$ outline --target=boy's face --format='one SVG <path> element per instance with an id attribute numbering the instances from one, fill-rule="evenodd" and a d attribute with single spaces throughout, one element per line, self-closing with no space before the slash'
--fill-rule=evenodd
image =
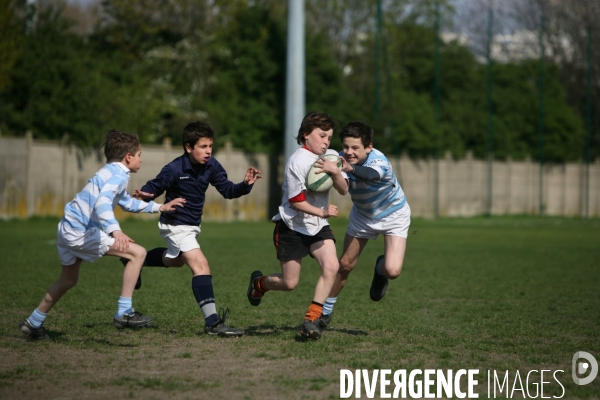
<path id="1" fill-rule="evenodd" d="M 304 134 L 304 145 L 308 148 L 314 153 L 320 155 L 325 153 L 329 146 L 332 138 L 333 133 L 333 129 L 325 131 L 320 128 L 316 128 L 309 134 Z"/>
<path id="2" fill-rule="evenodd" d="M 129 153 L 126 155 L 127 167 L 129 168 L 130 172 L 135 173 L 140 169 L 142 161 L 141 158 L 141 149 L 138 149 L 138 150 L 135 154 Z"/>
<path id="3" fill-rule="evenodd" d="M 194 164 L 206 164 L 209 160 L 211 156 L 212 152 L 213 143 L 213 139 L 209 138 L 200 138 L 195 144 L 192 149 L 188 144 L 185 145 L 185 149 L 188 154 L 190 161 Z"/>
<path id="4" fill-rule="evenodd" d="M 348 163 L 353 164 L 360 164 L 365 161 L 371 151 L 373 147 L 371 144 L 365 148 L 360 138 L 347 137 L 343 139 L 343 149 L 344 157 Z"/>

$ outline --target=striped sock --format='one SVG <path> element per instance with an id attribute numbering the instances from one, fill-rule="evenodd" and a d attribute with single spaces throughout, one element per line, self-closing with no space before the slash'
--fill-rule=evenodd
<path id="1" fill-rule="evenodd" d="M 192 288 L 194 296 L 200 307 L 205 319 L 205 323 L 207 327 L 214 325 L 219 319 L 216 309 L 212 279 L 212 275 L 199 275 L 192 278 Z"/>
<path id="2" fill-rule="evenodd" d="M 28 319 L 31 325 L 35 328 L 40 328 L 46 319 L 47 313 L 43 313 L 41 312 L 36 308 L 32 313 Z"/>
<path id="3" fill-rule="evenodd" d="M 328 297 L 326 300 L 325 304 L 323 306 L 323 315 L 330 315 L 337 300 L 337 297 Z"/>
<path id="4" fill-rule="evenodd" d="M 120 296 L 118 302 L 118 309 L 116 314 L 115 315 L 116 319 L 120 317 L 131 310 L 132 308 L 132 298 L 128 298 Z"/>

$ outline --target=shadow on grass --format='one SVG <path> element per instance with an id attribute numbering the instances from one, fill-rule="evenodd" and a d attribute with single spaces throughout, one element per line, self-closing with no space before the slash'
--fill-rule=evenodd
<path id="1" fill-rule="evenodd" d="M 366 336 L 369 334 L 366 332 L 358 330 L 340 329 L 334 329 L 328 328 L 321 331 L 323 335 L 327 335 L 327 332 L 336 332 L 354 336 Z M 307 337 L 300 334 L 295 335 L 295 341 L 298 342 L 308 342 L 315 341 L 315 339 L 312 339 Z"/>
<path id="2" fill-rule="evenodd" d="M 59 342 L 61 337 L 64 336 L 64 333 L 58 332 L 52 332 L 46 331 L 50 339 L 35 339 L 20 332 L 16 333 L 14 337 L 14 338 L 20 341 L 35 343 L 34 342 L 44 343 Z"/>
<path id="3" fill-rule="evenodd" d="M 255 326 L 250 326 L 245 329 L 245 335 L 250 336 L 273 336 L 277 335 L 281 332 L 286 331 L 300 331 L 300 326 L 278 326 L 270 324 L 265 324 L 261 325 Z M 328 332 L 333 332 L 340 333 L 348 335 L 357 336 L 368 336 L 367 332 L 360 330 L 345 329 L 333 328 L 328 328 L 324 330 L 323 329 L 323 333 Z M 298 334 L 295 341 L 302 341 L 298 338 L 304 338 Z"/>
<path id="4" fill-rule="evenodd" d="M 300 327 L 296 326 L 278 326 L 270 324 L 264 324 L 257 326 L 250 326 L 245 329 L 245 334 L 248 336 L 271 336 L 276 335 L 283 331 L 298 331 Z"/>
<path id="5" fill-rule="evenodd" d="M 100 345 L 111 347 L 126 348 L 135 348 L 139 346 L 138 344 L 126 343 L 119 343 L 105 339 L 97 338 L 89 338 L 85 339 L 74 339 L 62 341 L 64 343 L 79 343 L 83 344 L 90 343 L 94 343 Z"/>

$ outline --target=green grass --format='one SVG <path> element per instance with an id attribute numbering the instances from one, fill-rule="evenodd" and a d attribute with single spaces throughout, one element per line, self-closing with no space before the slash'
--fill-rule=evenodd
<path id="1" fill-rule="evenodd" d="M 339 369 L 480 369 L 480 384 L 487 380 L 487 370 L 521 372 L 536 369 L 565 370 L 559 377 L 568 398 L 600 398 L 600 377 L 588 386 L 576 386 L 571 379 L 571 356 L 580 349 L 600 358 L 600 220 L 510 217 L 504 218 L 447 219 L 435 221 L 416 219 L 411 225 L 404 268 L 398 280 L 391 282 L 386 297 L 377 304 L 368 297 L 374 260 L 383 250 L 383 238 L 368 244 L 335 307 L 331 327 L 318 342 L 303 342 L 296 334 L 312 295 L 320 267 L 310 258 L 305 258 L 299 286 L 291 293 L 269 292 L 259 307 L 250 307 L 245 296 L 250 273 L 257 268 L 266 274 L 280 270 L 272 242 L 272 223 L 203 223 L 199 242 L 210 263 L 218 307 L 230 308 L 229 324 L 247 330 L 243 339 L 225 341 L 202 335 L 202 316 L 192 295 L 189 269 L 144 268 L 142 289 L 134 294 L 134 308 L 154 317 L 154 327 L 136 331 L 118 331 L 110 324 L 120 291 L 122 267 L 116 258 L 106 257 L 82 267 L 79 284 L 68 293 L 50 313 L 45 325 L 54 341 L 50 343 L 28 343 L 18 339 L 16 329 L 19 321 L 30 314 L 61 270 L 55 245 L 56 219 L 0 221 L 0 305 L 0 351 L 27 354 L 62 351 L 88 351 L 99 360 L 98 368 L 108 368 L 122 362 L 124 357 L 142 365 L 184 362 L 203 364 L 215 359 L 223 352 L 242 363 L 263 363 L 265 370 L 256 385 L 272 385 L 283 397 L 336 398 L 324 389 L 339 386 Z M 188 376 L 130 374 L 85 382 L 89 391 L 104 386 L 119 387 L 130 395 L 140 388 L 158 393 L 222 390 L 226 388 L 242 393 L 249 387 L 237 384 L 224 366 L 224 380 L 197 381 Z M 43 378 L 48 368 L 67 371 L 64 379 L 76 377 L 78 372 L 51 359 L 27 368 L 21 364 L 0 366 L 0 396 L 16 389 L 20 382 L 48 384 Z M 127 234 L 148 249 L 164 245 L 154 221 L 126 220 L 121 225 Z M 277 365 L 309 365 L 320 373 L 297 376 L 282 375 Z M 338 238 L 339 254 L 347 220 L 334 220 L 331 225 Z M 184 344 L 163 361 L 160 351 L 173 342 Z M 555 383 L 543 395 L 560 395 L 561 389 Z M 207 353 L 194 350 L 199 341 L 213 350 Z M 261 388 L 255 388 L 248 398 L 257 398 Z"/>

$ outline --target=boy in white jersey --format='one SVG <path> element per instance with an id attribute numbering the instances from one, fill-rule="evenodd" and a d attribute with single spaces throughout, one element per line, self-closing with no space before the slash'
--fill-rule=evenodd
<path id="1" fill-rule="evenodd" d="M 319 320 L 321 328 L 325 328 L 330 323 L 332 310 L 338 295 L 343 288 L 361 253 L 369 240 L 375 240 L 379 234 L 384 235 L 384 255 L 380 255 L 376 260 L 374 274 L 370 290 L 370 296 L 373 301 L 379 301 L 385 296 L 389 279 L 396 279 L 401 272 L 406 248 L 406 242 L 410 220 L 410 209 L 403 191 L 396 178 L 391 165 L 383 153 L 373 148 L 373 131 L 371 127 L 360 121 L 345 124 L 340 130 L 339 137 L 343 144 L 343 154 L 345 161 L 342 168 L 348 174 L 350 181 L 349 190 L 353 203 L 338 272 L 333 286 L 323 308 L 323 315 Z"/>
<path id="2" fill-rule="evenodd" d="M 126 192 L 130 172 L 136 173 L 141 167 L 141 149 L 137 135 L 111 130 L 105 136 L 104 151 L 108 163 L 92 177 L 82 191 L 77 194 L 74 199 L 65 206 L 65 213 L 58 225 L 57 244 L 62 270 L 60 277 L 48 290 L 41 302 L 29 317 L 21 322 L 19 326 L 20 331 L 30 339 L 50 339 L 43 325 L 47 314 L 66 292 L 77 284 L 82 261 L 92 262 L 104 255 L 122 257 L 130 260 L 124 269 L 121 295 L 113 322 L 116 328 L 134 328 L 149 325 L 153 319 L 132 309 L 132 294 L 147 251 L 122 232 L 112 210 L 118 205 L 125 211 L 154 213 L 174 211 L 176 206 L 182 207 L 186 200 L 178 198 L 164 205 L 134 199 Z"/>
<path id="3" fill-rule="evenodd" d="M 323 304 L 332 287 L 339 267 L 336 252 L 334 235 L 329 226 L 327 218 L 338 216 L 337 206 L 328 204 L 328 192 L 318 193 L 308 191 L 306 187 L 306 175 L 313 164 L 318 165 L 322 171 L 330 174 L 333 179 L 333 187 L 344 196 L 348 190 L 346 175 L 339 170 L 336 164 L 319 157 L 325 154 L 338 155 L 334 150 L 328 150 L 336 122 L 324 112 L 313 112 L 305 116 L 300 127 L 296 143 L 304 145 L 290 156 L 285 167 L 282 203 L 279 208 L 279 213 L 271 219 L 276 223 L 273 235 L 278 260 L 280 261 L 281 272 L 265 276 L 258 270 L 251 274 L 247 295 L 251 305 L 258 306 L 265 293 L 270 290 L 290 291 L 295 288 L 299 280 L 302 258 L 309 255 L 316 259 L 322 270 L 316 285 L 312 302 L 306 312 L 300 334 L 311 339 L 319 339 L 321 335 L 318 320 L 322 313 Z"/>

